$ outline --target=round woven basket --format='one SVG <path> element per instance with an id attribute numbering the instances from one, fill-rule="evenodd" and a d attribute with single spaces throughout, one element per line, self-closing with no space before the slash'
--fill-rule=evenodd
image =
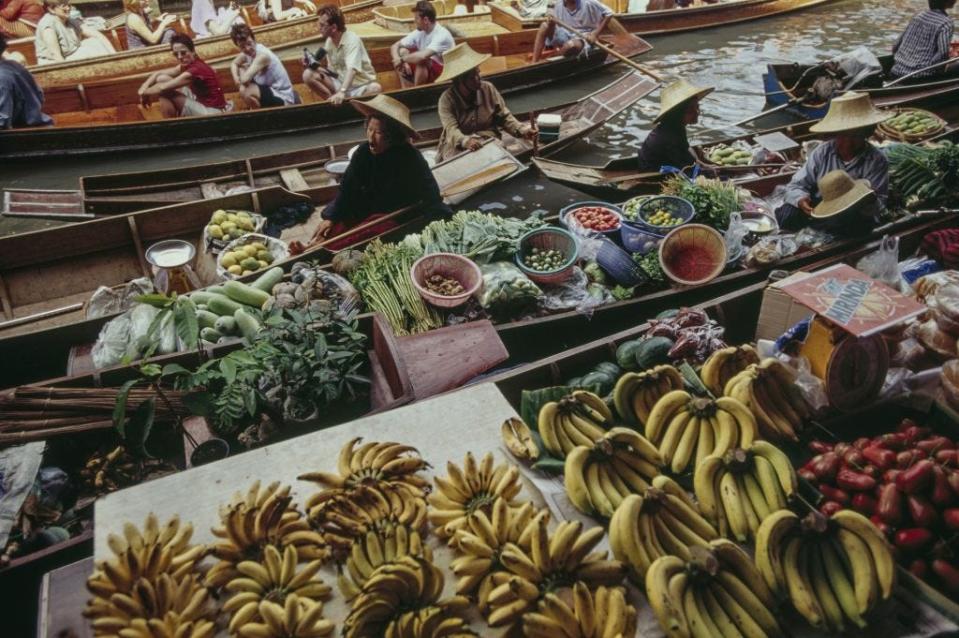
<path id="1" fill-rule="evenodd" d="M 880 134 L 888 139 L 896 141 L 913 143 L 923 141 L 941 133 L 947 125 L 946 121 L 934 113 L 925 110 L 914 108 L 901 108 L 896 110 L 894 116 L 878 125 L 878 130 Z M 921 115 L 925 116 L 930 120 L 936 122 L 933 126 L 919 133 L 909 133 L 893 127 L 889 122 L 901 116 L 908 115 Z"/>

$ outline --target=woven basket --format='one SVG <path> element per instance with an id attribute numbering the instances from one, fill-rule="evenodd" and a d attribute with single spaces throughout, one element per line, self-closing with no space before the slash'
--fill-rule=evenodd
<path id="1" fill-rule="evenodd" d="M 907 114 L 923 114 L 935 122 L 935 126 L 921 133 L 912 134 L 901 131 L 889 125 L 889 120 L 883 122 L 878 125 L 878 131 L 885 137 L 891 140 L 903 142 L 914 143 L 923 141 L 941 133 L 946 128 L 947 122 L 934 113 L 925 110 L 913 108 L 896 109 L 894 117 Z"/>

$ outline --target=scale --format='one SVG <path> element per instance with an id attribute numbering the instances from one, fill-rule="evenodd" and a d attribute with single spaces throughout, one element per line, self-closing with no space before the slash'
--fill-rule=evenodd
<path id="1" fill-rule="evenodd" d="M 162 241 L 152 245 L 145 251 L 145 258 L 153 266 L 154 284 L 157 291 L 164 294 L 176 293 L 184 294 L 200 287 L 199 279 L 190 265 L 196 254 L 195 248 L 192 243 L 175 239 Z"/>

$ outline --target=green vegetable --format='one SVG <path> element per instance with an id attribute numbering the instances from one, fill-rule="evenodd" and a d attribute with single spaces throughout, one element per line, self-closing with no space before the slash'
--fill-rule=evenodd
<path id="1" fill-rule="evenodd" d="M 211 311 L 197 309 L 197 321 L 200 328 L 210 328 L 215 327 L 215 323 L 220 317 Z"/>
<path id="2" fill-rule="evenodd" d="M 273 287 L 283 279 L 284 273 L 283 269 L 278 266 L 267 270 L 256 279 L 250 286 L 255 289 L 268 293 L 272 293 Z"/>
<path id="3" fill-rule="evenodd" d="M 652 251 L 644 255 L 637 253 L 633 253 L 632 257 L 634 262 L 643 270 L 651 282 L 658 283 L 664 283 L 666 279 L 659 260 L 658 251 Z"/>
<path id="4" fill-rule="evenodd" d="M 214 328 L 224 336 L 234 334 L 238 328 L 235 318 L 228 316 L 217 317 Z"/>
<path id="5" fill-rule="evenodd" d="M 509 259 L 516 250 L 518 240 L 527 232 L 545 225 L 543 220 L 538 214 L 525 219 L 520 219 L 473 211 L 458 211 L 450 219 L 435 221 L 426 226 L 420 234 L 407 236 L 403 243 L 423 254 L 430 254 L 438 252 L 450 252 L 466 256 L 481 265 L 503 259 Z"/>
<path id="6" fill-rule="evenodd" d="M 612 288 L 610 292 L 614 299 L 621 301 L 631 299 L 635 292 L 635 287 L 625 287 L 618 285 Z"/>
<path id="7" fill-rule="evenodd" d="M 636 353 L 642 344 L 639 340 L 630 340 L 622 343 L 617 347 L 616 354 L 616 360 L 618 365 L 625 370 L 638 370 L 636 358 Z"/>
<path id="8" fill-rule="evenodd" d="M 584 266 L 583 270 L 590 282 L 593 283 L 606 284 L 606 275 L 598 263 L 591 261 Z"/>
<path id="9" fill-rule="evenodd" d="M 211 291 L 207 290 L 199 290 L 189 293 L 189 298 L 198 306 L 202 304 L 208 304 L 211 297 Z"/>
<path id="10" fill-rule="evenodd" d="M 642 340 L 634 353 L 638 369 L 643 370 L 649 369 L 660 363 L 664 363 L 669 362 L 668 353 L 674 344 L 673 340 L 666 337 L 659 336 L 657 337 L 652 337 Z"/>
<path id="11" fill-rule="evenodd" d="M 224 284 L 224 289 L 227 296 L 234 301 L 255 308 L 262 308 L 265 303 L 270 299 L 271 295 L 267 292 L 238 281 L 229 281 Z"/>
<path id="12" fill-rule="evenodd" d="M 236 311 L 244 308 L 245 306 L 223 295 L 217 294 L 213 294 L 207 304 L 210 311 L 220 316 L 232 316 Z"/>
<path id="13" fill-rule="evenodd" d="M 200 338 L 211 343 L 216 343 L 223 335 L 218 331 L 214 328 L 206 327 L 208 328 L 203 328 L 200 332 Z"/>
<path id="14" fill-rule="evenodd" d="M 259 321 L 246 311 L 242 309 L 237 309 L 233 317 L 240 332 L 248 342 L 252 342 L 261 328 Z"/>
<path id="15" fill-rule="evenodd" d="M 662 193 L 681 197 L 691 202 L 695 210 L 697 218 L 719 230 L 724 230 L 728 227 L 730 214 L 740 210 L 740 190 L 732 184 L 716 179 L 707 178 L 701 175 L 692 181 L 682 175 L 675 175 L 666 180 L 663 185 Z"/>
<path id="16" fill-rule="evenodd" d="M 891 190 L 900 198 L 905 206 L 913 209 L 922 206 L 939 207 L 949 207 L 959 203 L 959 147 L 946 141 L 935 147 L 923 147 L 907 144 L 896 144 L 889 147 L 887 153 L 890 165 L 890 178 Z"/>

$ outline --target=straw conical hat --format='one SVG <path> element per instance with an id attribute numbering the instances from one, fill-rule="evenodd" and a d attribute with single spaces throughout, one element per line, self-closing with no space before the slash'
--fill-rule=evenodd
<path id="1" fill-rule="evenodd" d="M 479 66 L 492 56 L 489 54 L 480 54 L 470 47 L 468 43 L 462 43 L 454 46 L 448 50 L 443 55 L 443 61 L 444 67 L 442 73 L 436 80 L 437 83 L 448 81 Z"/>
<path id="2" fill-rule="evenodd" d="M 661 98 L 660 111 L 654 121 L 659 121 L 668 113 L 688 100 L 692 98 L 701 98 L 713 91 L 715 87 L 698 87 L 683 79 L 680 79 L 664 87 L 661 91 Z"/>
<path id="3" fill-rule="evenodd" d="M 813 209 L 812 218 L 819 219 L 833 217 L 850 209 L 864 199 L 874 193 L 869 181 L 865 179 L 854 180 L 844 170 L 838 169 L 829 172 L 818 181 L 818 186 L 822 201 Z"/>
<path id="4" fill-rule="evenodd" d="M 411 123 L 409 110 L 404 104 L 393 98 L 383 94 L 379 94 L 368 100 L 351 100 L 351 105 L 366 116 L 374 114 L 381 114 L 393 120 L 405 128 L 412 137 L 418 135 Z"/>
<path id="5" fill-rule="evenodd" d="M 872 126 L 892 117 L 892 113 L 883 112 L 875 108 L 867 94 L 859 92 L 849 92 L 831 100 L 827 114 L 820 122 L 810 127 L 811 132 L 822 133 L 834 133 Z"/>

